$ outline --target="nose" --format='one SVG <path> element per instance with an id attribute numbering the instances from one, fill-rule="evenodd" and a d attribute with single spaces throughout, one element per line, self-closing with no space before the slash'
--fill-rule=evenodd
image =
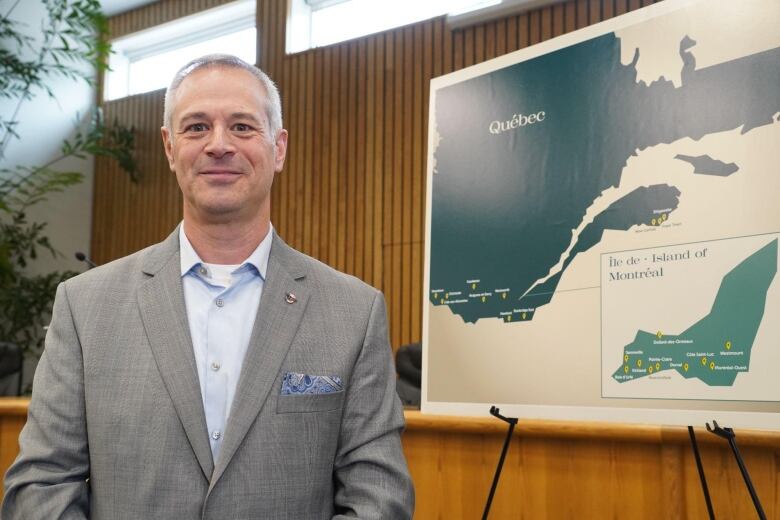
<path id="1" fill-rule="evenodd" d="M 210 134 L 204 151 L 211 157 L 219 158 L 235 152 L 235 147 L 232 141 L 229 131 L 224 127 L 220 125 L 215 125 Z"/>

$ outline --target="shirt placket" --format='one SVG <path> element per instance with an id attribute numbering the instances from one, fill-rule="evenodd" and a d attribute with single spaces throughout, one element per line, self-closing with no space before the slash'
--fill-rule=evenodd
<path id="1" fill-rule="evenodd" d="M 227 413 L 227 375 L 223 365 L 229 350 L 230 346 L 226 344 L 226 338 L 232 337 L 226 313 L 228 309 L 227 302 L 231 289 L 222 289 L 212 299 L 209 306 L 206 352 L 206 363 L 204 393 L 204 405 L 212 451 L 215 461 L 224 436 Z"/>

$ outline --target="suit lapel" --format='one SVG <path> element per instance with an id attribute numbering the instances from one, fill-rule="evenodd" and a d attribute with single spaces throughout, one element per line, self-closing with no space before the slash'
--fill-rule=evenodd
<path id="1" fill-rule="evenodd" d="M 213 471 L 213 464 L 200 388 L 186 314 L 181 277 L 177 229 L 167 240 L 149 251 L 145 259 L 143 271 L 153 276 L 139 287 L 138 300 L 142 319 L 157 366 L 190 443 L 206 479 L 210 481 Z"/>
<path id="2" fill-rule="evenodd" d="M 275 234 L 270 254 L 267 274 L 262 296 L 229 417 L 224 442 L 217 459 L 210 489 L 214 487 L 244 439 L 266 401 L 270 392 L 280 390 L 272 388 L 304 314 L 309 294 L 301 280 L 305 277 L 302 269 L 298 269 L 300 254 L 290 248 Z M 290 303 L 289 293 L 294 294 L 294 301 Z"/>

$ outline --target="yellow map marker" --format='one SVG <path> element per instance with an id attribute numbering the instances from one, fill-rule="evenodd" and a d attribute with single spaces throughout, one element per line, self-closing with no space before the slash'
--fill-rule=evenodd
<path id="1" fill-rule="evenodd" d="M 525 320 L 526 318 L 526 314 L 524 311 L 522 314 L 522 319 Z"/>
<path id="2" fill-rule="evenodd" d="M 715 366 L 715 364 L 716 363 L 712 362 L 711 361 L 709 366 L 711 370 L 714 370 Z"/>
<path id="3" fill-rule="evenodd" d="M 731 341 L 726 341 L 725 344 L 725 348 L 728 350 L 730 350 L 732 345 Z"/>
<path id="4" fill-rule="evenodd" d="M 637 367 L 640 368 L 642 367 L 642 359 L 638 359 L 636 363 Z"/>
<path id="5" fill-rule="evenodd" d="M 447 299 L 448 297 L 448 293 L 445 293 L 444 298 Z"/>
<path id="6" fill-rule="evenodd" d="M 476 283 L 472 283 L 472 289 L 475 289 L 476 287 Z"/>
<path id="7" fill-rule="evenodd" d="M 657 338 L 660 339 L 663 337 L 663 333 L 660 331 L 659 330 L 656 334 Z"/>
<path id="8" fill-rule="evenodd" d="M 661 217 L 662 221 L 666 221 L 668 217 L 668 215 L 663 213 Z"/>
<path id="9" fill-rule="evenodd" d="M 707 363 L 707 359 L 706 357 L 702 357 L 701 361 L 702 365 L 705 365 L 705 367 Z"/>
<path id="10" fill-rule="evenodd" d="M 648 372 L 651 374 L 653 373 L 654 369 L 652 365 L 651 364 L 648 368 Z"/>
<path id="11" fill-rule="evenodd" d="M 683 370 L 687 372 L 689 368 L 689 364 L 687 362 L 683 364 Z"/>
<path id="12" fill-rule="evenodd" d="M 629 368 L 628 365 L 625 365 L 624 368 L 624 373 L 628 374 L 627 373 L 629 372 Z"/>
<path id="13" fill-rule="evenodd" d="M 656 371 L 661 369 L 661 367 L 660 363 L 657 362 L 655 366 Z"/>
<path id="14" fill-rule="evenodd" d="M 512 317 L 511 315 L 507 315 L 506 317 L 506 321 L 508 322 L 511 321 Z"/>
<path id="15" fill-rule="evenodd" d="M 483 303 L 486 301 L 486 297 L 484 296 L 483 297 L 482 295 L 481 300 Z"/>
<path id="16" fill-rule="evenodd" d="M 651 223 L 654 227 L 656 224 L 656 220 L 654 217 L 651 221 Z"/>
<path id="17" fill-rule="evenodd" d="M 502 293 L 502 299 L 506 299 L 506 293 Z"/>
<path id="18" fill-rule="evenodd" d="M 625 354 L 624 357 L 624 361 L 627 362 L 629 361 L 629 357 L 628 354 Z"/>

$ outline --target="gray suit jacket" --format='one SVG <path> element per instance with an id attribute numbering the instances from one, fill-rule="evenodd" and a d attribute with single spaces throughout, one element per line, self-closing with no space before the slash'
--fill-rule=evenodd
<path id="1" fill-rule="evenodd" d="M 316 519 L 353 517 L 392 520 L 412 517 L 413 489 L 399 440 L 404 418 L 398 397 L 388 340 L 384 299 L 378 291 L 290 248 L 276 235 L 273 240 L 264 290 L 218 459 L 213 462 L 186 315 L 180 271 L 178 235 L 176 231 L 164 242 L 83 274 L 59 285 L 45 350 L 36 372 L 27 423 L 20 437 L 20 454 L 6 475 L 2 518 L 211 519 L 230 520 L 272 518 Z M 344 391 L 318 395 L 279 395 L 285 372 L 341 377 Z M 298 301 L 287 303 L 286 293 L 294 293 Z"/>

